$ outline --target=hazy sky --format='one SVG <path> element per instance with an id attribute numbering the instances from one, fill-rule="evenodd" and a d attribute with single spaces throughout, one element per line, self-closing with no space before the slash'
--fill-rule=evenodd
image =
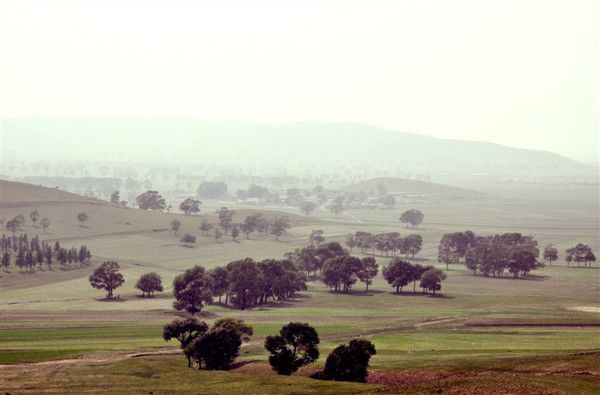
<path id="1" fill-rule="evenodd" d="M 547 149 L 589 162 L 598 156 L 599 61 L 597 0 L 485 1 L 347 1 L 148 1 L 56 1 L 0 0 L 0 116 L 47 115 L 64 116 L 95 115 L 178 116 L 263 122 L 314 121 L 354 121 L 446 138 L 484 140 L 520 147 Z"/>

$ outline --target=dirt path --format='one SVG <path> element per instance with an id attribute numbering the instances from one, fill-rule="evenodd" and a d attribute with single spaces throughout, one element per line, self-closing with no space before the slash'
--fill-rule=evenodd
<path id="1" fill-rule="evenodd" d="M 120 361 L 125 359 L 161 355 L 176 355 L 181 354 L 181 350 L 177 349 L 170 349 L 168 350 L 162 350 L 130 353 L 113 355 L 105 357 L 89 357 L 54 360 L 36 362 L 32 362 L 12 364 L 0 364 L 0 370 L 8 369 L 37 367 L 46 366 L 55 366 L 75 364 L 85 363 L 89 364 L 112 363 Z"/>

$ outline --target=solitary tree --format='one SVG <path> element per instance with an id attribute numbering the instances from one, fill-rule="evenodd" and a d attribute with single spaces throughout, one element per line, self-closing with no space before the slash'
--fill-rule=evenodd
<path id="1" fill-rule="evenodd" d="M 186 310 L 191 316 L 201 311 L 205 303 L 212 303 L 211 280 L 202 266 L 195 266 L 175 278 L 173 284 L 173 293 L 176 300 L 173 305 L 176 310 Z"/>
<path id="2" fill-rule="evenodd" d="M 107 291 L 107 299 L 113 299 L 113 290 L 121 286 L 125 281 L 123 276 L 119 271 L 119 264 L 115 261 L 107 261 L 97 268 L 89 278 L 90 285 L 97 289 L 103 289 Z"/>
<path id="3" fill-rule="evenodd" d="M 37 210 L 36 209 L 31 212 L 30 212 L 29 216 L 32 222 L 33 227 L 37 226 L 36 225 L 36 223 L 39 218 L 39 214 Z"/>
<path id="4" fill-rule="evenodd" d="M 120 195 L 119 191 L 115 191 L 111 194 L 110 201 L 111 203 L 118 204 L 120 203 Z"/>
<path id="5" fill-rule="evenodd" d="M 182 238 L 181 237 L 181 242 L 183 242 L 186 247 L 191 247 L 196 241 L 196 236 L 191 234 L 184 234 Z"/>
<path id="6" fill-rule="evenodd" d="M 136 202 L 139 208 L 144 210 L 148 210 L 163 211 L 166 207 L 166 203 L 164 198 L 157 191 L 153 190 L 149 190 L 140 195 L 136 197 Z"/>
<path id="7" fill-rule="evenodd" d="M 407 228 L 409 224 L 413 227 L 414 227 L 422 223 L 424 216 L 421 211 L 420 211 L 416 209 L 411 209 L 402 213 L 399 219 L 402 223 L 406 224 Z"/>
<path id="8" fill-rule="evenodd" d="M 353 339 L 346 345 L 341 345 L 332 351 L 327 358 L 323 372 L 316 377 L 322 379 L 339 381 L 366 382 L 368 374 L 367 370 L 370 357 L 376 354 L 375 346 L 369 340 L 363 339 Z"/>
<path id="9" fill-rule="evenodd" d="M 200 200 L 194 199 L 190 197 L 181 202 L 179 206 L 179 209 L 185 213 L 185 215 L 194 214 L 194 215 L 201 211 L 199 207 L 202 203 Z"/>
<path id="10" fill-rule="evenodd" d="M 554 246 L 550 244 L 550 245 L 546 246 L 543 252 L 543 259 L 546 261 L 550 262 L 550 265 L 555 261 L 558 259 L 558 250 Z"/>
<path id="11" fill-rule="evenodd" d="M 421 276 L 420 286 L 425 289 L 433 291 L 433 295 L 435 295 L 437 290 L 441 290 L 441 282 L 447 277 L 445 273 L 439 269 L 433 268 L 424 272 Z"/>
<path id="12" fill-rule="evenodd" d="M 197 320 L 195 317 L 190 317 L 185 319 L 177 319 L 164 326 L 163 331 L 163 340 L 169 341 L 174 338 L 180 342 L 180 347 L 184 349 L 196 338 L 202 335 L 208 331 L 208 326 L 205 322 Z M 191 355 L 186 352 L 186 356 L 188 360 L 188 367 L 191 367 Z"/>
<path id="13" fill-rule="evenodd" d="M 279 335 L 273 336 L 267 336 L 265 343 L 265 347 L 270 353 L 269 362 L 273 370 L 280 375 L 290 375 L 295 372 L 301 367 L 317 360 L 319 356 L 318 345 L 320 341 L 317 332 L 309 325 L 305 323 L 290 323 L 281 328 Z"/>
<path id="14" fill-rule="evenodd" d="M 179 220 L 175 219 L 170 223 L 172 232 L 173 230 L 174 235 L 178 235 L 177 234 L 181 226 L 181 222 Z"/>
<path id="15" fill-rule="evenodd" d="M 78 214 L 77 217 L 78 222 L 80 222 L 80 226 L 84 226 L 83 225 L 88 219 L 88 217 L 86 213 L 84 212 L 82 212 Z"/>
<path id="16" fill-rule="evenodd" d="M 142 291 L 142 297 L 148 296 L 152 296 L 156 292 L 163 292 L 162 278 L 155 272 L 149 272 L 141 275 L 134 287 Z"/>
<path id="17" fill-rule="evenodd" d="M 46 232 L 46 230 L 50 225 L 51 224 L 48 218 L 43 218 L 40 222 L 40 224 L 42 227 L 44 231 L 45 234 Z"/>

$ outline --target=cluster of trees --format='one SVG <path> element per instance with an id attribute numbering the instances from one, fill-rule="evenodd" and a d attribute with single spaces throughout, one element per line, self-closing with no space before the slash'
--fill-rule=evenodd
<path id="1" fill-rule="evenodd" d="M 193 317 L 183 319 L 177 319 L 163 327 L 163 339 L 167 341 L 174 339 L 178 340 L 183 351 L 188 361 L 188 367 L 195 367 L 199 369 L 216 370 L 228 370 L 239 353 L 242 342 L 248 342 L 253 334 L 253 328 L 240 319 L 226 318 L 216 320 L 211 328 L 205 321 L 200 321 Z"/>
<path id="2" fill-rule="evenodd" d="M 90 275 L 89 280 L 90 284 L 93 288 L 105 290 L 107 292 L 106 299 L 114 299 L 113 294 L 115 290 L 124 284 L 125 280 L 124 276 L 120 272 L 120 265 L 115 261 L 105 261 Z M 154 293 L 163 291 L 162 279 L 161 276 L 154 272 L 142 274 L 134 287 L 142 292 L 142 297 L 152 297 Z"/>
<path id="3" fill-rule="evenodd" d="M 198 206 L 202 205 L 202 201 L 189 197 L 180 203 L 179 208 L 182 212 L 183 211 L 185 215 L 191 215 L 189 214 L 195 215 L 199 213 L 200 211 L 200 207 Z"/>
<path id="4" fill-rule="evenodd" d="M 229 235 L 235 242 L 242 232 L 248 240 L 253 233 L 264 237 L 271 236 L 278 241 L 280 236 L 284 235 L 291 226 L 288 217 L 284 216 L 278 216 L 269 218 L 260 213 L 252 214 L 247 216 L 242 223 L 234 223 L 233 218 L 236 212 L 225 207 L 217 209 L 218 221 L 216 225 L 209 223 L 207 219 L 203 219 L 199 229 L 205 237 L 211 236 L 215 238 L 219 243 L 225 235 Z M 196 236 L 192 234 L 185 234 L 181 239 L 185 246 L 192 246 L 196 241 Z M 169 226 L 176 236 L 181 227 L 181 221 L 174 219 Z M 210 232 L 214 229 L 211 235 Z"/>
<path id="5" fill-rule="evenodd" d="M 469 244 L 465 253 L 465 265 L 475 274 L 480 274 L 486 276 L 502 277 L 507 271 L 515 278 L 521 276 L 526 277 L 529 272 L 543 266 L 543 262 L 538 262 L 539 250 L 537 246 L 537 241 L 531 236 L 524 236 L 519 233 L 504 233 L 486 237 L 475 236 Z"/>
<path id="6" fill-rule="evenodd" d="M 182 310 L 192 315 L 202 310 L 205 304 L 212 303 L 216 296 L 221 304 L 223 295 L 225 305 L 231 304 L 242 309 L 252 306 L 268 303 L 269 299 L 276 300 L 283 300 L 292 296 L 295 292 L 306 289 L 305 275 L 288 259 L 281 260 L 269 259 L 258 262 L 250 258 L 234 261 L 223 267 L 217 267 L 207 272 L 202 266 L 196 266 L 176 277 L 173 283 L 173 291 L 175 299 L 174 306 L 176 310 Z"/>
<path id="7" fill-rule="evenodd" d="M 216 320 L 212 326 L 193 317 L 173 321 L 163 327 L 163 337 L 164 341 L 177 340 L 188 362 L 188 367 L 210 370 L 228 370 L 239 354 L 242 343 L 249 342 L 254 332 L 253 327 L 240 319 L 224 318 Z M 320 354 L 318 347 L 320 340 L 317 331 L 307 323 L 292 322 L 282 327 L 279 334 L 265 337 L 264 347 L 270 353 L 268 360 L 272 369 L 280 375 L 291 375 L 303 367 L 316 361 Z M 370 341 L 363 339 L 353 339 L 347 344 L 340 345 L 330 353 L 326 361 L 324 370 L 311 376 L 318 379 L 344 381 L 366 382 L 368 374 L 368 364 L 372 355 L 376 355 L 376 349 Z"/>
<path id="8" fill-rule="evenodd" d="M 41 269 L 45 263 L 50 270 L 54 262 L 59 262 L 63 269 L 69 267 L 73 264 L 88 264 L 91 257 L 91 253 L 84 244 L 79 247 L 63 248 L 57 240 L 52 247 L 47 241 L 40 241 L 38 235 L 30 239 L 26 233 L 18 235 L 13 234 L 9 236 L 2 234 L 0 241 L 0 248 L 2 252 L 1 266 L 5 270 L 9 268 L 12 262 L 21 270 L 26 269 L 33 271 L 37 265 Z"/>
<path id="9" fill-rule="evenodd" d="M 5 222 L 5 228 L 14 235 L 18 232 L 22 231 L 24 225 L 26 221 L 24 215 L 20 214 Z M 40 216 L 39 212 L 36 209 L 30 212 L 29 217 L 31 221 L 34 228 L 37 227 L 37 223 Z M 46 230 L 51 224 L 48 218 L 44 218 L 39 221 L 39 225 L 43 228 L 44 232 L 46 232 Z"/>
<path id="10" fill-rule="evenodd" d="M 355 247 L 360 248 L 362 253 L 370 253 L 374 255 L 387 256 L 397 256 L 403 253 L 407 258 L 409 255 L 413 257 L 421 251 L 423 242 L 421 234 L 413 234 L 403 237 L 398 232 L 393 232 L 377 234 L 372 234 L 368 232 L 359 231 L 352 234 L 347 235 L 346 240 L 346 244 L 351 251 Z"/>
<path id="11" fill-rule="evenodd" d="M 391 286 L 395 287 L 396 293 L 402 293 L 402 288 L 413 282 L 413 293 L 416 293 L 416 282 L 420 280 L 420 286 L 423 291 L 432 291 L 434 295 L 441 289 L 441 282 L 446 278 L 446 274 L 432 266 L 423 266 L 419 264 L 412 264 L 409 262 L 395 257 L 383 270 L 383 276 Z"/>
<path id="12" fill-rule="evenodd" d="M 320 276 L 321 280 L 334 292 L 341 292 L 348 293 L 352 285 L 359 280 L 365 283 L 367 292 L 370 284 L 378 272 L 378 265 L 374 257 L 366 257 L 361 259 L 350 255 L 348 250 L 343 248 L 339 243 L 335 241 L 323 243 L 324 239 L 321 230 L 316 230 L 311 233 L 309 238 L 311 245 L 286 253 L 285 257 L 295 264 L 295 266 L 302 269 L 308 277 L 316 278 Z"/>
<path id="13" fill-rule="evenodd" d="M 581 263 L 583 263 L 585 267 L 591 267 L 592 262 L 596 262 L 596 257 L 589 246 L 581 243 L 579 243 L 573 247 L 569 248 L 565 250 L 567 264 L 569 267 L 571 262 L 576 262 L 579 268 Z M 546 249 L 544 252 L 544 257 L 546 260 Z M 553 255 L 556 256 L 556 253 Z"/>
<path id="14" fill-rule="evenodd" d="M 456 232 L 444 234 L 438 246 L 438 261 L 446 264 L 446 269 L 448 269 L 450 264 L 458 263 L 463 258 L 464 258 L 468 249 L 476 238 L 475 234 L 471 231 L 468 230 L 464 232 Z"/>
<path id="15" fill-rule="evenodd" d="M 419 210 L 415 209 L 410 209 L 404 212 L 403 212 L 399 218 L 399 222 L 406 224 L 406 226 L 410 225 L 413 227 L 417 226 L 417 225 L 421 224 L 424 218 L 424 214 Z"/>

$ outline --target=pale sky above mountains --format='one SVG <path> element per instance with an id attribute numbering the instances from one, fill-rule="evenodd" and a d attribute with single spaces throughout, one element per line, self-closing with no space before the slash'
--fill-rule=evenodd
<path id="1" fill-rule="evenodd" d="M 568 1 L 436 1 L 424 0 L 402 1 L 133 1 L 62 1 L 0 0 L 0 117 L 113 115 L 162 117 L 175 116 L 271 123 L 302 121 L 351 121 L 445 138 L 489 141 L 518 147 L 549 150 L 590 163 L 598 159 L 599 88 L 598 71 L 598 1 Z"/>

